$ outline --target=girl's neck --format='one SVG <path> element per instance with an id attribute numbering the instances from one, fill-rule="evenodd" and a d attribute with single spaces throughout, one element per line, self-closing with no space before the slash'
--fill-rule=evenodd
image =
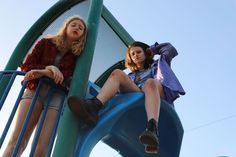
<path id="1" fill-rule="evenodd" d="M 73 42 L 72 40 L 67 39 L 66 42 L 67 47 L 71 47 Z"/>
<path id="2" fill-rule="evenodd" d="M 143 70 L 144 69 L 144 65 L 142 64 L 137 64 L 138 71 L 139 70 Z"/>

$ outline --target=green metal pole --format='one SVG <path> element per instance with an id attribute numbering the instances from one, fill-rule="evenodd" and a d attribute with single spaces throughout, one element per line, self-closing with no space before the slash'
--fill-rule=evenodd
<path id="1" fill-rule="evenodd" d="M 77 95 L 81 97 L 84 97 L 86 93 L 88 80 L 94 52 L 97 36 L 98 31 L 99 23 L 101 16 L 103 5 L 103 0 L 91 0 L 88 18 L 87 23 L 88 30 L 87 39 L 84 51 L 78 59 L 74 73 L 69 93 L 69 95 Z M 78 137 L 78 133 L 80 130 L 80 123 L 78 120 L 69 109 L 66 102 L 66 106 L 63 115 L 59 124 L 58 134 L 56 143 L 55 148 L 53 152 L 53 157 L 71 157 L 75 155 L 74 153 Z"/>

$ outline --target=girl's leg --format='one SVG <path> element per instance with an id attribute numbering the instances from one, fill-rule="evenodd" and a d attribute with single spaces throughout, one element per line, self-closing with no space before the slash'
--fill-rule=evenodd
<path id="1" fill-rule="evenodd" d="M 117 69 L 113 71 L 103 86 L 101 90 L 97 96 L 97 100 L 98 99 L 104 104 L 112 97 L 119 92 L 136 92 L 140 91 L 140 90 L 128 76 L 121 70 Z"/>
<path id="2" fill-rule="evenodd" d="M 50 139 L 53 129 L 55 125 L 55 123 L 58 113 L 58 111 L 54 109 L 49 108 L 47 112 L 46 116 L 41 133 L 39 139 L 34 155 L 36 157 L 41 157 L 46 155 L 48 144 L 49 146 Z"/>
<path id="3" fill-rule="evenodd" d="M 19 135 L 25 119 L 31 103 L 31 99 L 22 99 L 19 105 L 15 116 L 13 130 L 9 141 L 5 150 L 3 154 L 3 157 L 8 157 L 12 154 L 16 144 Z M 23 152 L 26 147 L 32 133 L 38 121 L 40 114 L 42 110 L 42 105 L 37 101 L 34 108 L 30 119 L 28 124 L 24 135 L 19 149 L 17 157 L 18 156 L 20 156 Z"/>
<path id="4" fill-rule="evenodd" d="M 57 93 L 54 93 L 53 98 L 52 98 L 49 106 L 47 111 L 43 126 L 36 148 L 34 155 L 34 157 L 39 157 L 46 156 L 47 150 L 48 144 L 49 146 L 51 136 L 54 128 L 55 127 L 55 123 L 58 115 L 58 110 L 59 112 L 60 105 L 62 98 L 61 94 Z M 40 119 L 41 121 L 41 118 Z"/>
<path id="5" fill-rule="evenodd" d="M 99 111 L 106 102 L 112 97 L 117 94 L 117 92 L 135 92 L 141 91 L 123 71 L 119 70 L 114 70 L 111 74 L 107 80 L 99 93 L 95 98 L 83 100 L 75 96 L 72 96 L 68 98 L 68 104 L 72 112 L 76 114 L 78 118 L 82 119 L 90 126 L 95 126 L 98 120 L 98 113 Z"/>
<path id="6" fill-rule="evenodd" d="M 142 90 L 144 91 L 145 95 L 145 107 L 148 121 L 146 130 L 142 133 L 139 137 L 140 142 L 145 145 L 145 151 L 148 153 L 158 153 L 159 149 L 159 141 L 158 137 L 159 135 L 157 125 L 158 120 L 159 116 L 160 108 L 160 104 L 161 98 L 164 94 L 162 86 L 158 80 L 154 79 L 148 79 L 145 83 L 145 84 Z"/>
<path id="7" fill-rule="evenodd" d="M 154 79 L 148 79 L 145 83 L 145 84 L 142 90 L 145 94 L 145 107 L 147 115 L 147 120 L 156 119 L 154 120 L 158 121 L 160 109 L 160 105 L 161 97 L 165 96 L 164 95 L 163 89 L 162 86 L 158 80 Z"/>

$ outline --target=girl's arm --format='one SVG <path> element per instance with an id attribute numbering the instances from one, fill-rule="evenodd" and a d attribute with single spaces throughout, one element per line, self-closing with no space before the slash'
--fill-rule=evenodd
<path id="1" fill-rule="evenodd" d="M 37 79 L 44 76 L 48 77 L 54 80 L 56 84 L 60 84 L 62 83 L 64 79 L 63 76 L 57 67 L 53 66 L 48 67 L 50 68 L 42 69 L 37 69 L 31 70 L 25 74 L 25 75 L 24 79 L 28 81 L 30 80 Z"/>
<path id="2" fill-rule="evenodd" d="M 171 61 L 176 55 L 177 57 L 178 53 L 174 46 L 171 44 L 167 42 L 168 43 L 164 43 L 158 44 L 157 41 L 154 45 L 150 46 L 149 50 L 152 51 L 152 52 L 155 56 L 156 54 L 160 55 L 164 55 L 165 57 L 165 59 L 169 65 Z"/>
<path id="3" fill-rule="evenodd" d="M 46 67 L 40 63 L 42 56 L 42 55 L 44 48 L 44 39 L 43 39 L 39 41 L 38 42 L 33 49 L 31 54 L 27 55 L 25 62 L 21 65 L 20 66 L 21 70 L 25 72 L 27 72 L 33 69 L 43 69 Z"/>

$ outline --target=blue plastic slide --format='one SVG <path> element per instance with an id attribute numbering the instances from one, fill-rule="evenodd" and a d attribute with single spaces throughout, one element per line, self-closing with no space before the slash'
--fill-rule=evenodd
<path id="1" fill-rule="evenodd" d="M 76 151 L 75 153 L 77 157 L 88 157 L 94 146 L 101 140 L 108 145 L 119 152 L 122 156 L 127 157 L 147 157 L 151 156 L 164 157 L 178 157 L 180 150 L 182 141 L 183 133 L 183 128 L 178 116 L 174 110 L 173 106 L 164 101 L 161 102 L 161 109 L 159 121 L 160 145 L 160 152 L 154 155 L 146 154 L 144 151 L 144 146 L 139 142 L 138 137 L 141 132 L 145 129 L 146 123 L 146 117 L 144 105 L 144 95 L 141 93 L 130 93 L 126 94 L 119 94 L 113 97 L 100 112 L 100 118 L 95 128 L 90 129 L 86 129 L 86 127 L 81 126 L 81 131 L 78 136 L 80 137 L 77 142 Z M 88 90 L 87 97 L 90 97 L 96 95 L 99 88 L 95 85 L 90 82 Z"/>

